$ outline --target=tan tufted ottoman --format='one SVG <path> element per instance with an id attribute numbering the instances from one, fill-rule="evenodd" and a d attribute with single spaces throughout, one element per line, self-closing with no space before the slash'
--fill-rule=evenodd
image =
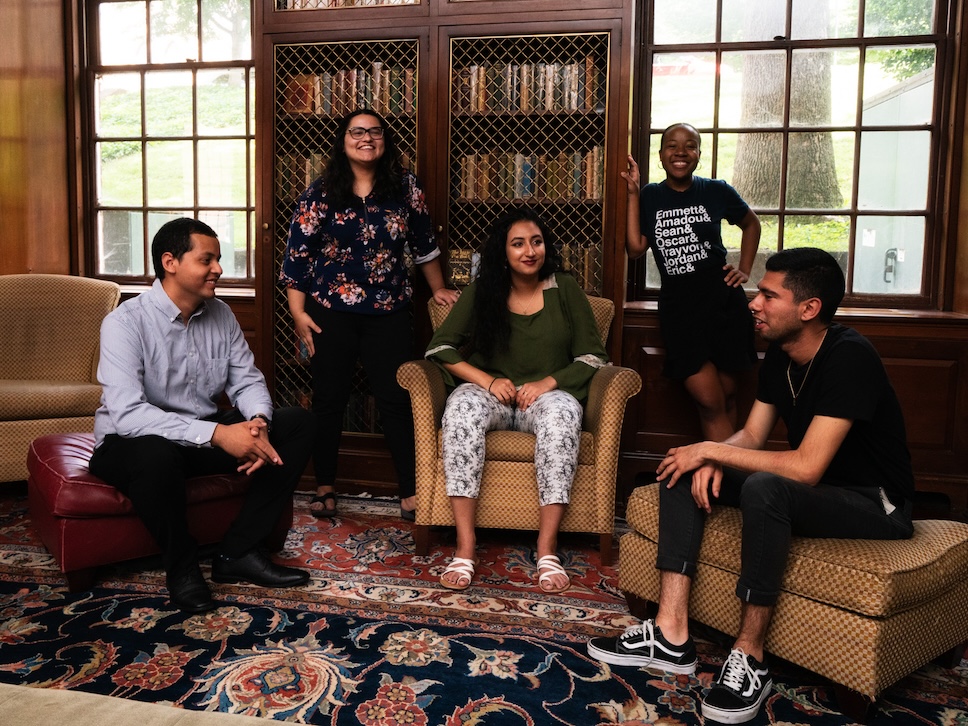
<path id="1" fill-rule="evenodd" d="M 961 657 L 960 647 L 968 638 L 968 524 L 942 520 L 918 520 L 912 540 L 890 541 L 794 538 L 784 582 L 766 642 L 769 653 L 833 680 L 844 712 L 865 710 L 883 689 L 949 650 Z M 690 602 L 690 618 L 734 637 L 738 631 L 741 604 L 733 592 L 740 569 L 741 514 L 737 508 L 716 507 L 708 518 Z M 632 530 L 620 539 L 620 583 L 633 614 L 642 618 L 647 603 L 658 602 L 659 574 L 655 568 L 658 534 L 658 484 L 635 488 L 628 502 L 627 521 Z"/>

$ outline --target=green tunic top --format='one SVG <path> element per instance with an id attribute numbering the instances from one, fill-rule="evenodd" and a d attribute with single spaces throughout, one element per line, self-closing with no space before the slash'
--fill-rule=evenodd
<path id="1" fill-rule="evenodd" d="M 583 403 L 587 397 L 590 380 L 597 369 L 607 364 L 608 359 L 587 297 L 572 277 L 565 275 L 552 275 L 543 282 L 544 308 L 531 315 L 510 314 L 510 336 L 507 349 L 498 351 L 486 358 L 477 351 L 462 351 L 473 335 L 473 313 L 476 282 L 466 288 L 430 342 L 425 357 L 439 364 L 453 364 L 465 361 L 495 377 L 508 378 L 517 386 L 552 375 L 559 387 Z M 453 376 L 444 368 L 445 379 L 449 387 L 457 386 Z"/>

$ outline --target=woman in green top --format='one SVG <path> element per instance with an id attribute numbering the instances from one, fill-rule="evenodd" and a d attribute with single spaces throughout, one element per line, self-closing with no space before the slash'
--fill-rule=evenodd
<path id="1" fill-rule="evenodd" d="M 468 286 L 431 340 L 425 357 L 441 365 L 452 391 L 448 397 L 442 421 L 444 473 L 457 527 L 456 554 L 439 580 L 444 587 L 461 590 L 470 586 L 476 564 L 475 515 L 484 462 L 485 435 L 488 430 L 517 430 L 536 434 L 535 461 L 540 508 L 540 521 L 537 545 L 538 584 L 544 592 L 562 592 L 571 583 L 556 554 L 558 529 L 566 509 L 577 463 L 584 402 L 593 373 L 608 361 L 588 300 L 572 277 L 559 273 L 561 259 L 542 220 L 531 209 L 517 208 L 497 221 L 481 254 L 479 277 Z"/>

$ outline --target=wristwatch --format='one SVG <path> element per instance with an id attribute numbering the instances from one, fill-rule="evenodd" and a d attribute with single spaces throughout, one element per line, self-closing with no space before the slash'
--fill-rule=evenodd
<path id="1" fill-rule="evenodd" d="M 272 422 L 266 415 L 261 413 L 256 413 L 258 414 L 253 415 L 250 420 L 258 419 L 262 419 L 266 424 L 267 433 L 271 433 L 272 426 Z"/>

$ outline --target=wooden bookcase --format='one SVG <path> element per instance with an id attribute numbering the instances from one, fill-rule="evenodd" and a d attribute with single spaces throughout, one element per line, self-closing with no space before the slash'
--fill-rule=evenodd
<path id="1" fill-rule="evenodd" d="M 277 278 L 286 242 L 286 235 L 297 199 L 313 179 L 321 175 L 337 123 L 343 115 L 362 105 L 381 113 L 396 130 L 404 161 L 413 169 L 418 134 L 416 120 L 418 39 L 402 38 L 392 40 L 279 43 L 273 45 L 273 81 L 274 165 L 272 173 L 273 252 L 275 260 L 271 273 Z M 288 310 L 285 290 L 277 286 L 273 291 L 272 320 L 274 397 L 277 405 L 310 405 L 311 387 L 308 360 L 294 339 L 292 318 Z M 372 398 L 359 374 L 343 423 L 346 431 L 375 434 L 380 431 Z"/>
<path id="2" fill-rule="evenodd" d="M 602 256 L 609 32 L 451 37 L 449 56 L 450 74 L 448 236 L 453 281 L 464 286 L 474 277 L 478 248 L 494 221 L 510 206 L 528 203 L 555 225 L 565 267 L 587 291 L 602 294 Z"/>
<path id="3" fill-rule="evenodd" d="M 259 177 L 257 191 L 262 238 L 258 257 L 262 340 L 267 341 L 260 361 L 279 405 L 307 404 L 310 393 L 308 366 L 295 343 L 284 291 L 275 283 L 296 198 L 320 171 L 338 117 L 351 107 L 369 106 L 382 113 L 400 134 L 404 153 L 426 192 L 451 281 L 461 287 L 470 281 L 476 252 L 493 221 L 511 205 L 529 204 L 542 212 L 558 235 L 566 267 L 588 291 L 620 301 L 624 298 L 624 193 L 616 194 L 619 168 L 623 168 L 627 145 L 631 64 L 631 0 L 321 0 L 263 0 L 256 13 Z M 341 475 L 358 482 L 393 482 L 393 476 L 362 374 L 357 381 L 345 423 Z M 421 353 L 429 335 L 425 309 L 426 291 L 417 279 L 415 356 Z M 621 312 L 620 304 L 610 347 L 616 360 L 620 349 Z"/>

